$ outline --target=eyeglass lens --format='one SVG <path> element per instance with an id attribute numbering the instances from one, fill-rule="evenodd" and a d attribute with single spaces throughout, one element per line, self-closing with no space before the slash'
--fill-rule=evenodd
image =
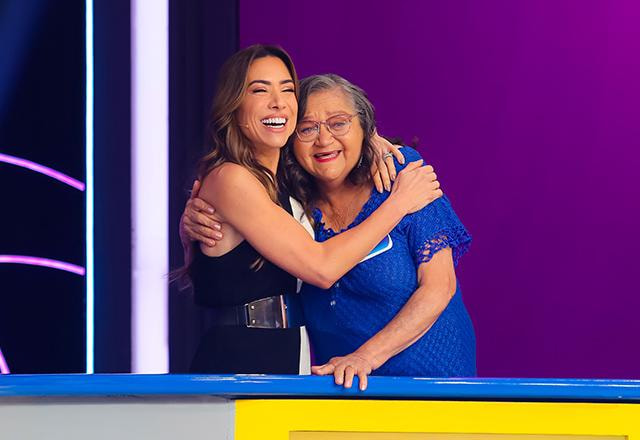
<path id="1" fill-rule="evenodd" d="M 351 120 L 350 116 L 338 115 L 321 122 L 311 121 L 302 121 L 298 126 L 296 130 L 300 137 L 306 139 L 315 139 L 319 134 L 321 124 L 325 125 L 331 134 L 339 136 L 347 133 L 351 124 Z"/>

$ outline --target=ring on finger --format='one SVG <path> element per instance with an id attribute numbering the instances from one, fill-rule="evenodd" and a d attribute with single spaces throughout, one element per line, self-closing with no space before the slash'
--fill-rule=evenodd
<path id="1" fill-rule="evenodd" d="M 387 152 L 382 156 L 383 160 L 386 160 L 388 158 L 393 157 L 393 154 L 391 152 Z"/>

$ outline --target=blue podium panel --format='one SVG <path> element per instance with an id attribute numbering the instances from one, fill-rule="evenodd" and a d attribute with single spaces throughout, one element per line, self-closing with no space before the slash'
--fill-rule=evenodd
<path id="1" fill-rule="evenodd" d="M 149 438 L 227 439 L 356 440 L 364 439 L 497 440 L 640 440 L 640 381 L 624 380 L 495 379 L 453 379 L 372 377 L 365 392 L 336 386 L 330 377 L 249 375 L 36 375 L 0 375 L 0 423 L 2 438 L 106 439 Z"/>

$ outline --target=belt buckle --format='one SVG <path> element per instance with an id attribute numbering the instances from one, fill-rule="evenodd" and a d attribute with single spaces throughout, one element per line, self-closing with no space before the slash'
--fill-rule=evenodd
<path id="1" fill-rule="evenodd" d="M 254 328 L 288 328 L 286 312 L 286 307 L 283 294 L 253 301 L 245 305 L 247 317 L 247 327 Z"/>

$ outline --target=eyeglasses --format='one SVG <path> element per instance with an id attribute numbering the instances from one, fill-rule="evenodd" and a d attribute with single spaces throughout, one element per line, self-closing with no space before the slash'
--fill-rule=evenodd
<path id="1" fill-rule="evenodd" d="M 331 117 L 324 121 L 303 121 L 298 124 L 296 128 L 296 134 L 300 141 L 305 142 L 312 142 L 316 140 L 320 133 L 320 126 L 324 125 L 331 134 L 335 136 L 340 136 L 345 135 L 349 132 L 352 118 L 357 115 L 337 115 Z"/>

